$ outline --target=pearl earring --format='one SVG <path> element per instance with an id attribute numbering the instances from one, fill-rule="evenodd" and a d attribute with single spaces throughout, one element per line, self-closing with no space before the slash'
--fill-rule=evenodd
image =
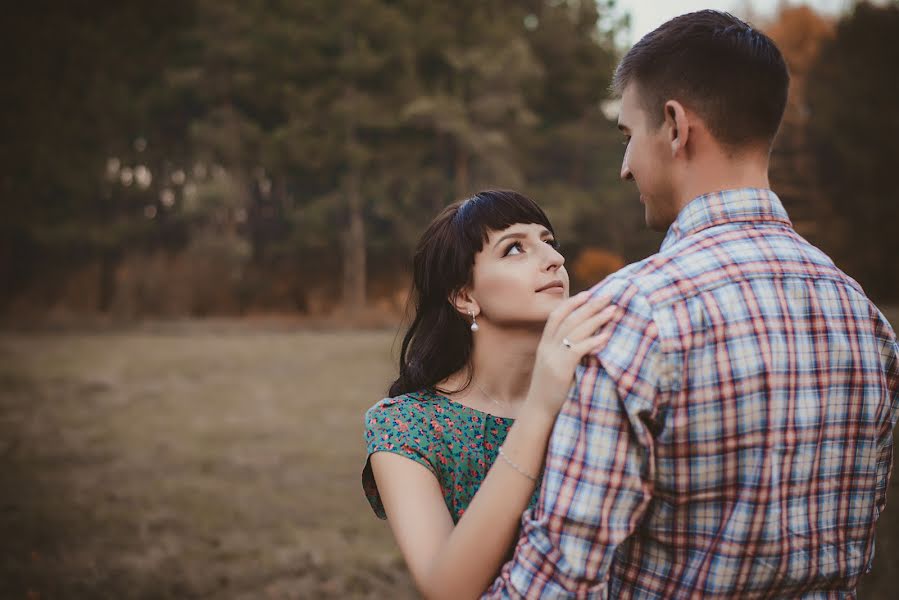
<path id="1" fill-rule="evenodd" d="M 479 326 L 476 321 L 475 314 L 471 311 L 469 311 L 469 313 L 472 318 L 472 323 L 470 327 L 471 331 L 475 332 L 479 330 Z"/>

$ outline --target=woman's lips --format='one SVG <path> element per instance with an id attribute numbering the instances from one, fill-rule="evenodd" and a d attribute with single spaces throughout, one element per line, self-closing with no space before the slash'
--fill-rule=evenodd
<path id="1" fill-rule="evenodd" d="M 537 290 L 537 292 L 546 292 L 558 294 L 559 293 L 564 293 L 564 286 L 560 283 L 556 284 L 551 284 L 548 286 Z"/>

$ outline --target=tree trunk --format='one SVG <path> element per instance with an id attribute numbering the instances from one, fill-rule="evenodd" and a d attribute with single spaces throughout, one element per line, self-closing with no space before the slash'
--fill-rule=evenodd
<path id="1" fill-rule="evenodd" d="M 100 263 L 98 304 L 98 308 L 101 313 L 106 313 L 110 310 L 116 291 L 116 287 L 115 272 L 119 262 L 119 255 L 118 250 L 107 248 L 102 250 L 100 258 Z"/>
<path id="2" fill-rule="evenodd" d="M 435 138 L 437 161 L 444 173 L 447 172 L 452 161 L 454 147 L 454 143 L 444 132 L 437 131 Z M 445 207 L 448 201 L 450 202 L 457 200 L 459 198 L 451 198 L 448 200 L 446 196 L 455 192 L 447 186 L 444 186 L 441 194 L 435 193 L 428 194 L 432 202 L 431 210 L 432 214 L 436 215 Z"/>
<path id="3" fill-rule="evenodd" d="M 366 259 L 365 234 L 360 187 L 360 177 L 358 169 L 352 165 L 345 179 L 344 191 L 348 209 L 348 225 L 344 237 L 343 307 L 351 314 L 360 312 L 364 308 L 366 301 Z"/>
<path id="4" fill-rule="evenodd" d="M 469 172 L 468 163 L 469 159 L 467 150 L 462 145 L 457 143 L 456 147 L 454 176 L 456 196 L 455 200 L 460 200 L 468 197 L 471 193 L 469 186 Z"/>
<path id="5" fill-rule="evenodd" d="M 343 257 L 343 280 L 342 297 L 344 310 L 349 314 L 358 314 L 366 305 L 366 260 L 365 233 L 363 217 L 363 202 L 360 189 L 361 169 L 360 159 L 357 150 L 356 125 L 355 116 L 352 110 L 348 110 L 344 126 L 344 141 L 347 154 L 347 172 L 342 183 L 347 209 L 347 228 L 343 237 L 344 248 Z M 348 107 L 355 107 L 357 98 L 356 90 L 351 77 L 345 82 L 344 95 Z M 355 51 L 354 38 L 351 29 L 347 27 L 343 36 L 343 51 L 345 56 L 352 56 Z"/>

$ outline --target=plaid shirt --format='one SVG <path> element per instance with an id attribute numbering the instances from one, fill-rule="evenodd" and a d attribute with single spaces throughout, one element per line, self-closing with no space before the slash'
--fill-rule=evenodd
<path id="1" fill-rule="evenodd" d="M 485 598 L 852 598 L 860 575 L 870 569 L 875 522 L 883 509 L 892 460 L 892 432 L 899 406 L 899 350 L 893 330 L 856 282 L 837 269 L 828 257 L 796 234 L 777 196 L 766 189 L 738 189 L 698 196 L 682 210 L 658 253 L 609 277 L 592 290 L 617 306 L 609 343 L 583 362 L 550 439 L 539 503 L 523 515 L 520 543 Z"/>

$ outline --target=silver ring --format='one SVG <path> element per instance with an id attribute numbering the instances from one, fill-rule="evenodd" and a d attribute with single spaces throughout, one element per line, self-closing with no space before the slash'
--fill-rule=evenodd
<path id="1" fill-rule="evenodd" d="M 567 349 L 571 349 L 573 345 L 571 341 L 566 337 L 562 340 L 563 347 L 564 345 Z"/>

